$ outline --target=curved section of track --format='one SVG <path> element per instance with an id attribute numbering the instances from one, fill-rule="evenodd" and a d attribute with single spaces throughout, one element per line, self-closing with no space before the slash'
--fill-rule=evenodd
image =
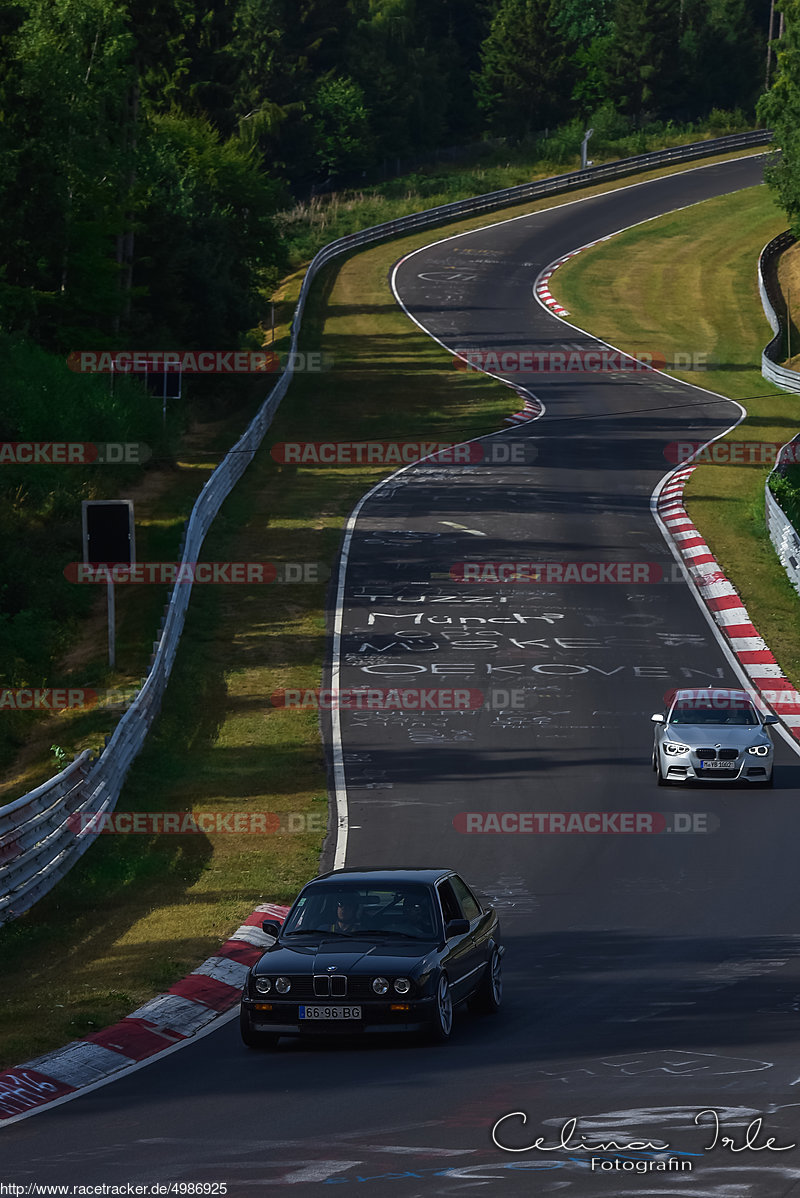
<path id="1" fill-rule="evenodd" d="M 654 563 L 670 574 L 673 561 L 650 516 L 649 497 L 665 472 L 663 448 L 670 439 L 710 439 L 737 418 L 732 404 L 661 376 L 513 377 L 545 401 L 543 419 L 482 441 L 483 458 L 460 468 L 415 465 L 369 494 L 352 525 L 341 601 L 340 684 L 482 694 L 481 706 L 455 710 L 342 712 L 339 772 L 347 812 L 349 865 L 453 863 L 491 897 L 502 913 L 507 947 L 504 1009 L 498 1018 L 457 1017 L 452 1044 L 289 1045 L 267 1058 L 245 1053 L 232 1027 L 115 1086 L 8 1129 L 2 1139 L 5 1175 L 17 1182 L 228 1181 L 228 1194 L 255 1195 L 285 1187 L 311 1197 L 333 1183 L 349 1192 L 419 1198 L 463 1193 L 599 1195 L 767 1198 L 798 1192 L 799 1152 L 711 1150 L 711 1107 L 737 1144 L 759 1113 L 778 1147 L 797 1141 L 800 906 L 795 880 L 797 758 L 779 743 L 776 791 L 658 790 L 649 769 L 650 715 L 673 684 L 735 683 L 732 667 L 684 583 L 459 583 L 459 562 L 500 561 Z M 750 158 L 670 176 L 437 243 L 398 264 L 394 284 L 410 315 L 447 346 L 555 349 L 592 343 L 540 309 L 531 286 L 546 261 L 623 225 L 760 182 L 760 163 Z M 621 1148 L 601 1170 L 578 1145 L 580 1137 L 660 1143 L 681 1167 L 658 1179 L 655 1151 Z M 534 833 L 476 831 L 475 815 L 523 812 L 549 816 Z M 498 1138 L 510 1150 L 544 1138 L 551 1151 L 509 1152 L 492 1143 L 491 1128 L 511 1111 L 526 1114 L 500 1123 Z M 562 834 L 574 812 L 600 817 L 600 831 Z M 568 1148 L 554 1148 L 572 1116 L 580 1121 Z M 651 818 L 632 835 L 620 820 Z"/>

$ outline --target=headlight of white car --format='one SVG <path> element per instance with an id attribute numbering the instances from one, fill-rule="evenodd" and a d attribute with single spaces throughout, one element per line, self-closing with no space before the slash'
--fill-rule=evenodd
<path id="1" fill-rule="evenodd" d="M 770 749 L 770 745 L 760 744 L 758 745 L 748 746 L 747 752 L 750 754 L 762 757 L 769 755 Z"/>
<path id="2" fill-rule="evenodd" d="M 684 744 L 676 742 L 672 742 L 666 741 L 664 745 L 665 752 L 669 755 L 680 755 L 690 752 L 690 747 Z"/>

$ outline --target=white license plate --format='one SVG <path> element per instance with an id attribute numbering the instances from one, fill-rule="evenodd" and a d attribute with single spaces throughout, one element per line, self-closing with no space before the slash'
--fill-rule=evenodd
<path id="1" fill-rule="evenodd" d="M 731 771 L 736 769 L 736 762 L 718 761 L 701 761 L 700 765 L 702 769 L 719 770 L 726 770 Z"/>
<path id="2" fill-rule="evenodd" d="M 357 1006 L 299 1006 L 299 1018 L 309 1020 L 361 1020 L 361 1008 Z"/>

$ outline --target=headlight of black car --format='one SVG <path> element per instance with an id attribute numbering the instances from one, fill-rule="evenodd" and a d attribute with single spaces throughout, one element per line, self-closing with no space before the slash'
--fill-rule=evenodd
<path id="1" fill-rule="evenodd" d="M 394 988 L 397 993 L 403 995 L 407 995 L 411 988 L 411 983 L 409 979 L 404 977 L 401 977 L 394 980 Z"/>
<path id="2" fill-rule="evenodd" d="M 270 992 L 272 984 L 270 979 L 268 977 L 258 976 L 255 980 L 255 989 L 258 994 L 266 994 Z"/>
<path id="3" fill-rule="evenodd" d="M 372 982 L 372 990 L 378 995 L 385 995 L 389 989 L 389 983 L 387 979 L 383 977 L 375 977 Z"/>

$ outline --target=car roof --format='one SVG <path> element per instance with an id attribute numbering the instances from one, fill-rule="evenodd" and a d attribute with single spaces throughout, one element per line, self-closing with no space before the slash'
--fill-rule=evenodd
<path id="1" fill-rule="evenodd" d="M 680 701 L 704 700 L 709 701 L 718 700 L 722 698 L 729 698 L 741 702 L 747 702 L 754 706 L 753 696 L 746 690 L 738 688 L 714 687 L 707 687 L 703 688 L 681 688 L 670 691 L 667 696 L 667 705 Z"/>
<path id="2" fill-rule="evenodd" d="M 449 868 L 434 869 L 430 868 L 383 869 L 377 868 L 368 869 L 352 867 L 327 872 L 307 884 L 309 887 L 316 883 L 340 880 L 349 884 L 390 885 L 401 883 L 417 882 L 431 885 L 442 878 L 452 875 L 454 871 Z"/>

